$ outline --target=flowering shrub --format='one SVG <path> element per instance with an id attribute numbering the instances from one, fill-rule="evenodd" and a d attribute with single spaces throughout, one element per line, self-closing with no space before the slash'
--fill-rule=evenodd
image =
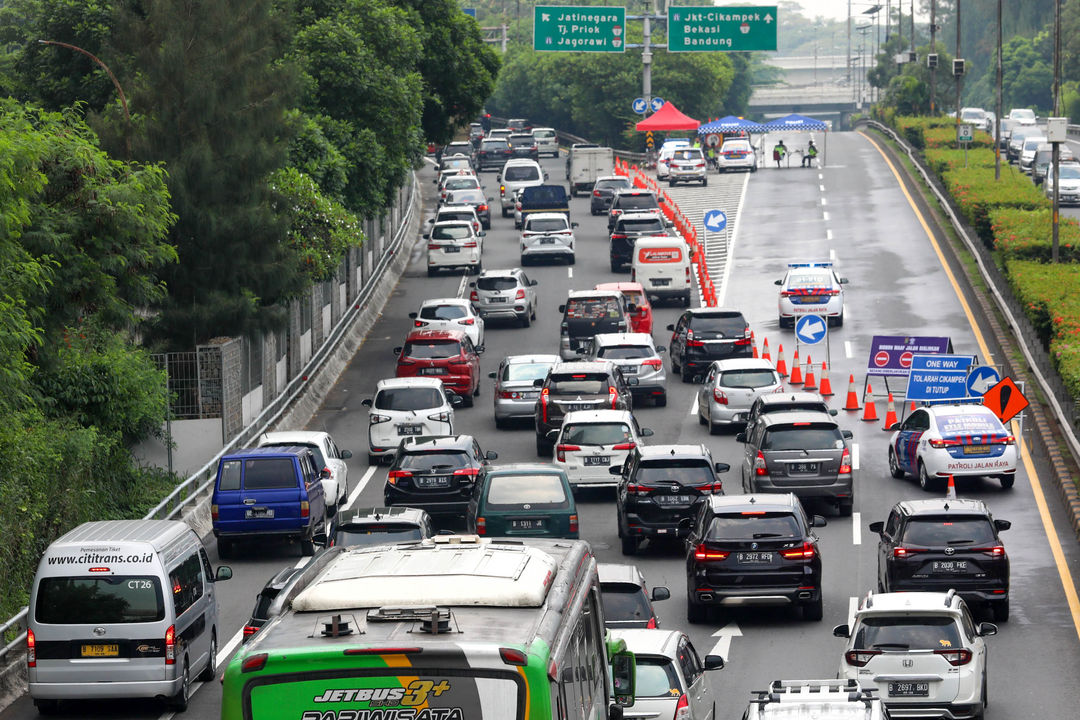
<path id="1" fill-rule="evenodd" d="M 1080 264 L 1047 264 L 1021 260 L 1009 260 L 1006 264 L 1007 273 L 1014 293 L 1049 351 L 1054 365 L 1071 395 L 1080 399 Z"/>
<path id="2" fill-rule="evenodd" d="M 931 148 L 924 151 L 924 157 L 931 171 L 935 174 L 940 176 L 948 170 L 965 168 L 965 151 L 952 148 Z M 992 149 L 986 148 L 978 148 L 967 151 L 966 163 L 967 167 L 985 167 L 994 168 L 995 158 Z"/>
<path id="3" fill-rule="evenodd" d="M 972 167 L 947 170 L 942 176 L 946 188 L 961 211 L 987 246 L 992 248 L 994 244 L 990 218 L 991 211 L 1001 208 L 1013 208 L 1031 210 L 1048 207 L 1048 201 L 1031 182 L 1027 177 L 1019 173 L 1003 172 L 999 181 L 995 180 L 993 167 Z"/>
<path id="4" fill-rule="evenodd" d="M 1033 260 L 1041 262 L 1050 262 L 1052 252 L 1052 229 L 1050 209 L 1030 210 L 1020 210 L 1009 208 L 999 208 L 990 212 L 991 229 L 994 239 L 994 247 L 1007 258 Z M 1073 218 L 1059 217 L 1059 257 L 1064 262 L 1080 262 L 1080 224 Z"/>

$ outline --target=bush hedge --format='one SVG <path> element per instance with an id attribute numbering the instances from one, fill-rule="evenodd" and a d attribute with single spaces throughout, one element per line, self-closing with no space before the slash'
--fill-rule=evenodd
<path id="1" fill-rule="evenodd" d="M 1020 210 L 1009 208 L 1002 208 L 991 211 L 990 217 L 995 249 L 999 250 L 1005 258 L 1043 262 L 1050 262 L 1052 252 L 1052 221 L 1050 209 Z M 1080 263 L 1080 224 L 1073 218 L 1059 217 L 1059 256 L 1062 262 Z"/>
<path id="2" fill-rule="evenodd" d="M 989 213 L 997 209 L 1006 208 L 1029 210 L 1048 208 L 1048 201 L 1024 174 L 1002 173 L 1000 181 L 995 181 L 993 167 L 969 167 L 945 171 L 942 176 L 946 187 L 961 211 L 974 228 L 987 247 L 994 248 L 994 240 Z"/>
<path id="3" fill-rule="evenodd" d="M 1022 260 L 1009 260 L 1006 264 L 1007 273 L 1014 293 L 1049 350 L 1054 365 L 1073 398 L 1080 397 L 1080 264 L 1048 264 Z"/>
<path id="4" fill-rule="evenodd" d="M 939 148 L 957 148 L 955 124 L 947 127 L 932 127 L 923 129 L 924 149 Z M 987 133 L 983 131 L 975 131 L 972 140 L 969 144 L 969 149 L 986 148 L 993 149 L 993 138 Z"/>
<path id="5" fill-rule="evenodd" d="M 939 176 L 943 175 L 948 170 L 965 168 L 965 152 L 954 148 L 950 149 L 940 148 L 931 148 L 924 151 L 924 156 L 931 171 Z M 995 163 L 995 157 L 992 149 L 982 148 L 969 150 L 966 154 L 966 167 L 986 167 L 993 168 Z"/>
<path id="6" fill-rule="evenodd" d="M 921 151 L 926 148 L 925 132 L 930 129 L 951 127 L 955 125 L 954 119 L 944 117 L 930 117 L 894 116 L 894 127 L 915 147 Z"/>

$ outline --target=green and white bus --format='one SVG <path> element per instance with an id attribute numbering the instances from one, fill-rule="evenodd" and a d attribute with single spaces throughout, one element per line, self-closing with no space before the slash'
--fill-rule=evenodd
<path id="1" fill-rule="evenodd" d="M 225 675 L 221 720 L 619 720 L 634 698 L 634 659 L 621 643 L 607 640 L 596 563 L 587 542 L 562 540 L 521 542 L 462 536 L 441 536 L 416 543 L 361 548 L 335 547 L 320 554 L 273 602 L 272 618 L 230 662 Z"/>

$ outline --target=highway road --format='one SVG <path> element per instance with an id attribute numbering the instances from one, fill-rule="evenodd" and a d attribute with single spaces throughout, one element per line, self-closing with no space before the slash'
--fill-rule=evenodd
<path id="1" fill-rule="evenodd" d="M 719 294 L 723 303 L 743 310 L 760 342 L 767 337 L 774 355 L 782 342 L 791 363 L 793 332 L 777 328 L 775 279 L 782 277 L 786 261 L 835 257 L 840 274 L 848 277 L 846 323 L 830 333 L 832 404 L 841 408 L 850 372 L 861 386 L 871 337 L 876 334 L 948 335 L 958 353 L 971 353 L 993 362 L 923 223 L 882 154 L 860 133 L 835 133 L 830 137 L 828 169 L 764 169 L 751 176 L 739 212 L 739 229 L 726 256 L 732 270 Z M 821 622 L 804 622 L 794 610 L 748 609 L 733 612 L 713 626 L 686 623 L 684 559 L 680 545 L 645 547 L 635 560 L 650 585 L 667 585 L 673 597 L 656 605 L 664 627 L 685 628 L 701 655 L 724 647 L 729 667 L 711 675 L 719 718 L 741 718 L 750 690 L 764 688 L 772 679 L 834 677 L 844 644 L 830 633 L 834 625 L 847 622 L 854 600 L 876 584 L 876 539 L 866 528 L 900 499 L 925 496 L 913 480 L 892 480 L 886 467 L 887 434 L 881 426 L 840 411 L 841 424 L 854 432 L 857 493 L 853 518 L 841 518 L 830 508 L 809 508 L 828 516 L 829 525 L 821 530 L 826 618 Z M 989 718 L 1076 717 L 1066 696 L 1080 674 L 1078 609 L 1067 596 L 1080 572 L 1080 548 L 1070 532 L 1045 470 L 1028 459 L 1019 471 L 1015 489 L 1004 492 L 996 481 L 959 482 L 959 495 L 986 500 L 996 516 L 1014 523 L 1003 539 L 1012 560 L 1012 617 L 989 642 Z M 499 462 L 536 461 L 532 428 L 497 430 L 492 417 L 489 372 L 507 354 L 556 351 L 560 318 L 557 308 L 569 291 L 620 278 L 609 271 L 605 219 L 589 215 L 587 198 L 572 201 L 573 220 L 577 221 L 577 264 L 534 267 L 529 274 L 540 282 L 541 305 L 530 330 L 489 320 L 482 364 L 486 382 L 474 408 L 457 410 L 456 428 L 477 436 L 484 449 L 499 451 Z M 409 328 L 407 316 L 426 298 L 457 295 L 463 286 L 460 274 L 428 279 L 422 241 L 384 313 L 308 428 L 329 430 L 342 448 L 351 448 L 350 473 L 355 506 L 380 504 L 386 469 L 366 467 L 366 412 L 360 401 L 370 396 L 378 379 L 394 375 L 393 351 Z M 637 409 L 640 425 L 655 429 L 654 443 L 708 443 L 717 460 L 732 463 L 727 492 L 740 493 L 737 470 L 743 448 L 731 434 L 711 438 L 694 417 L 694 386 L 671 382 L 667 407 Z M 244 624 L 259 588 L 279 568 L 302 561 L 295 546 L 268 546 L 230 563 L 236 576 L 220 588 L 222 645 Z M 613 495 L 594 491 L 579 498 L 582 534 L 601 561 L 624 562 L 618 548 Z M 484 266 L 494 268 L 518 265 L 517 231 L 496 212 L 485 243 Z M 69 717 L 168 718 L 155 703 L 79 703 Z M 713 175 L 707 188 L 679 189 L 678 197 L 707 205 L 713 195 L 733 196 L 746 177 Z M 186 717 L 202 720 L 219 717 L 221 685 L 212 682 L 197 689 Z M 655 339 L 666 346 L 671 335 L 662 329 L 678 315 L 676 307 L 656 307 Z M 0 715 L 0 720 L 29 720 L 36 712 L 25 695 Z M 553 179 L 563 179 L 562 159 L 543 160 Z M 498 194 L 494 172 L 482 175 L 489 195 Z M 434 187 L 427 167 L 423 185 L 430 200 Z"/>

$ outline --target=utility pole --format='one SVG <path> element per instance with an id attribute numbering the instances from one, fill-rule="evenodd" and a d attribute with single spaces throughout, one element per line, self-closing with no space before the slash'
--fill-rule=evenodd
<path id="1" fill-rule="evenodd" d="M 956 46 L 954 64 L 956 59 L 962 58 L 961 47 L 961 0 L 956 0 Z M 960 124 L 961 104 L 962 74 L 956 74 L 955 78 L 956 84 L 956 104 L 955 108 L 956 124 Z"/>
<path id="2" fill-rule="evenodd" d="M 847 25 L 847 78 L 849 86 L 853 86 L 851 74 L 852 72 L 852 38 L 851 33 L 852 27 L 851 4 L 851 0 L 848 0 Z"/>
<path id="3" fill-rule="evenodd" d="M 654 0 L 647 0 L 645 14 L 643 20 L 643 43 L 642 60 L 643 64 L 642 89 L 643 95 L 646 105 L 644 116 L 648 117 L 651 110 L 651 64 L 652 60 L 651 45 L 651 17 L 655 10 Z"/>
<path id="4" fill-rule="evenodd" d="M 995 117 L 995 180 L 1000 182 L 1001 168 L 1001 151 L 1000 147 L 1001 133 L 1002 98 L 1002 0 L 997 0 L 997 47 L 996 70 L 996 94 Z"/>
<path id="5" fill-rule="evenodd" d="M 936 54 L 936 0 L 931 0 L 930 35 L 930 54 Z M 936 67 L 929 68 L 930 82 L 930 116 L 936 115 Z"/>
<path id="6" fill-rule="evenodd" d="M 1053 194 L 1052 201 L 1052 262 L 1056 264 L 1059 260 L 1059 211 L 1060 207 L 1059 188 L 1060 142 L 1055 141 L 1052 145 Z M 1054 59 L 1053 100 L 1053 114 L 1055 118 L 1060 117 L 1061 47 L 1061 0 L 1055 0 L 1054 29 Z"/>

